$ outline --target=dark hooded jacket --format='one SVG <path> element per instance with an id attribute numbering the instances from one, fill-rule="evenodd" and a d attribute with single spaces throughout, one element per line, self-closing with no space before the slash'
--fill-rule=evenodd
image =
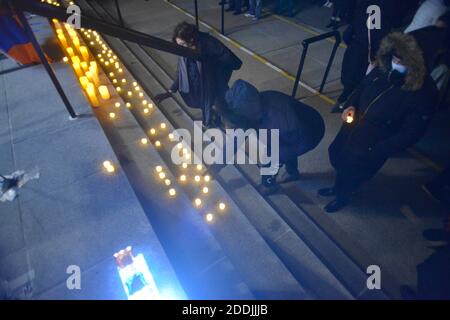
<path id="1" fill-rule="evenodd" d="M 243 62 L 229 49 L 217 39 L 207 33 L 199 32 L 199 49 L 203 59 L 201 63 L 197 63 L 200 75 L 200 89 L 199 101 L 185 101 L 191 107 L 201 108 L 203 112 L 203 122 L 208 123 L 210 119 L 212 106 L 215 104 L 217 99 L 223 98 L 225 93 L 228 88 L 228 83 L 233 71 L 239 69 Z M 174 92 L 178 91 L 185 75 L 180 68 L 184 64 L 179 60 L 176 77 L 170 89 Z M 185 59 L 181 57 L 178 59 Z"/>
<path id="2" fill-rule="evenodd" d="M 276 91 L 264 91 L 259 93 L 257 89 L 250 84 L 242 80 L 237 80 L 232 87 L 226 94 L 226 99 L 230 112 L 239 119 L 246 123 L 241 126 L 247 128 L 251 127 L 255 129 L 278 129 L 280 141 L 280 162 L 284 163 L 288 160 L 295 158 L 315 148 L 323 138 L 325 129 L 324 121 L 319 113 L 311 107 L 296 100 L 290 96 Z"/>
<path id="3" fill-rule="evenodd" d="M 415 144 L 424 134 L 436 107 L 437 90 L 433 82 L 426 73 L 426 69 L 422 53 L 416 41 L 412 36 L 399 33 L 391 33 L 382 41 L 377 58 L 377 67 L 370 73 L 353 93 L 346 103 L 346 107 L 353 105 L 356 109 L 355 121 L 350 124 L 345 123 L 329 148 L 330 159 L 333 166 L 338 170 L 346 170 L 351 168 L 352 172 L 369 178 L 379 170 L 390 156 Z M 406 77 L 391 69 L 392 52 L 402 58 L 402 63 L 408 67 Z"/>

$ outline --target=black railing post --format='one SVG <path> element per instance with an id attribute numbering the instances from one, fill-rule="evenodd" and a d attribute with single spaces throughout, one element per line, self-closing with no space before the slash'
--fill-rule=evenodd
<path id="1" fill-rule="evenodd" d="M 298 68 L 295 82 L 292 94 L 292 97 L 295 99 L 297 91 L 301 76 L 304 66 L 306 55 L 308 48 L 309 44 L 304 42 L 303 43 L 303 49 L 301 58 L 300 63 Z"/>
<path id="2" fill-rule="evenodd" d="M 195 14 L 196 26 L 198 30 L 199 28 L 199 23 L 198 8 L 198 0 L 195 0 Z"/>
<path id="3" fill-rule="evenodd" d="M 302 44 L 304 48 L 303 49 L 301 58 L 292 94 L 292 97 L 295 98 L 303 69 L 308 47 L 311 44 L 331 37 L 335 37 L 335 43 L 327 65 L 326 70 L 321 83 L 320 88 L 318 92 L 322 93 L 324 87 L 330 70 L 336 54 L 338 48 L 341 42 L 341 37 L 339 31 L 334 31 L 326 33 L 303 40 Z"/>
<path id="4" fill-rule="evenodd" d="M 221 0 L 221 34 L 224 35 L 225 35 L 224 28 L 225 7 L 225 0 Z"/>
<path id="5" fill-rule="evenodd" d="M 322 93 L 328 76 L 329 72 L 334 61 L 335 56 L 338 48 L 341 42 L 341 37 L 339 32 L 337 31 L 336 30 L 335 39 L 335 43 L 329 60 L 327 66 L 319 91 L 321 93 Z"/>
<path id="6" fill-rule="evenodd" d="M 22 10 L 16 10 L 17 15 L 20 21 L 24 28 L 26 33 L 30 40 L 39 57 L 41 62 L 49 75 L 63 102 L 72 119 L 76 119 L 77 115 L 74 110 L 65 94 L 63 89 L 56 76 L 38 42 L 24 14 Z"/>
<path id="7" fill-rule="evenodd" d="M 121 26 L 124 26 L 122 15 L 120 7 L 118 0 L 115 0 L 115 3 L 118 16 L 119 20 Z"/>

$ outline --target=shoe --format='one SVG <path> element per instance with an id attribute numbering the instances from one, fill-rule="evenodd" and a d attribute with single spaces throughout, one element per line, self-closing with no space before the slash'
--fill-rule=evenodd
<path id="1" fill-rule="evenodd" d="M 246 17 L 254 18 L 256 16 L 249 13 L 247 13 L 243 15 Z"/>
<path id="2" fill-rule="evenodd" d="M 342 113 L 344 110 L 344 105 L 340 102 L 336 102 L 336 103 L 333 107 L 331 111 L 331 113 Z"/>
<path id="3" fill-rule="evenodd" d="M 283 183 L 287 183 L 296 181 L 300 180 L 300 174 L 297 172 L 293 174 L 291 174 L 286 171 L 279 177 L 281 178 L 277 179 L 277 182 L 281 184 Z"/>
<path id="4" fill-rule="evenodd" d="M 325 197 L 327 197 L 336 196 L 336 192 L 334 188 L 325 188 L 318 190 L 318 195 Z"/>
<path id="5" fill-rule="evenodd" d="M 258 17 L 254 16 L 252 19 L 252 21 L 258 21 L 261 19 Z"/>
<path id="6" fill-rule="evenodd" d="M 242 14 L 242 11 L 235 11 L 234 10 L 233 15 L 238 15 Z"/>
<path id="7" fill-rule="evenodd" d="M 444 202 L 444 198 L 442 194 L 440 194 L 441 189 L 435 188 L 431 183 L 427 183 L 422 185 L 422 188 L 425 192 L 429 196 L 434 200 L 438 202 Z"/>
<path id="8" fill-rule="evenodd" d="M 279 188 L 278 184 L 273 184 L 269 186 L 267 185 L 262 184 L 257 187 L 257 188 L 260 193 L 262 196 L 266 196 L 271 195 L 277 192 Z"/>
<path id="9" fill-rule="evenodd" d="M 350 202 L 348 198 L 336 198 L 336 199 L 332 201 L 325 206 L 325 211 L 328 213 L 334 213 L 341 210 L 342 209 L 350 203 L 348 202 Z"/>

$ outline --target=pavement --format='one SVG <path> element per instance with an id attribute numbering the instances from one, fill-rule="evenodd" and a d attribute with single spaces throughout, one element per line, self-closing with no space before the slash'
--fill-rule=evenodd
<path id="1" fill-rule="evenodd" d="M 14 202 L 0 203 L 0 277 L 2 299 L 126 299 L 113 254 L 131 244 L 135 254 L 142 253 L 162 293 L 169 299 L 182 299 L 186 297 L 168 259 L 123 171 L 114 152 L 79 85 L 78 81 L 67 64 L 55 62 L 52 66 L 75 110 L 81 116 L 76 120 L 71 120 L 56 90 L 42 65 L 30 67 L 0 76 L 0 172 L 5 175 L 17 170 L 29 171 L 37 167 L 41 177 L 25 185 Z M 46 19 L 35 17 L 30 20 L 41 44 L 45 46 L 50 42 L 53 34 Z M 72 274 L 68 266 L 79 266 L 81 289 L 69 290 L 65 283 Z M 116 174 L 107 175 L 101 165 L 106 159 L 116 164 Z M 1 60 L 0 70 L 6 70 L 16 66 L 11 60 Z"/>

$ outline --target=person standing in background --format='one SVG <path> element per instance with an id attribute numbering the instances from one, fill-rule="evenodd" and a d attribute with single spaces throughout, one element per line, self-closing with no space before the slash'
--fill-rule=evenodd
<path id="1" fill-rule="evenodd" d="M 369 65 L 373 64 L 378 49 L 382 38 L 390 32 L 393 19 L 393 1 L 389 0 L 357 0 L 354 9 L 350 23 L 343 35 L 343 39 L 347 46 L 342 64 L 341 75 L 341 82 L 343 86 L 343 91 L 339 97 L 337 102 L 332 109 L 331 113 L 338 113 L 343 111 L 343 105 L 349 96 L 364 78 L 368 70 Z M 381 16 L 381 29 L 370 29 L 366 26 L 369 17 L 367 10 L 370 5 L 376 5 L 380 8 Z"/>
<path id="2" fill-rule="evenodd" d="M 408 27 L 404 31 L 404 33 L 409 33 L 415 30 L 423 28 L 429 26 L 435 25 L 440 16 L 444 14 L 449 10 L 450 2 L 449 0 L 425 0 L 421 5 L 417 11 L 412 21 Z"/>
<path id="3" fill-rule="evenodd" d="M 260 19 L 261 17 L 262 4 L 262 0 L 249 0 L 249 7 L 250 5 L 249 13 L 245 14 L 246 17 L 248 17 L 252 18 L 252 20 L 256 21 Z"/>

